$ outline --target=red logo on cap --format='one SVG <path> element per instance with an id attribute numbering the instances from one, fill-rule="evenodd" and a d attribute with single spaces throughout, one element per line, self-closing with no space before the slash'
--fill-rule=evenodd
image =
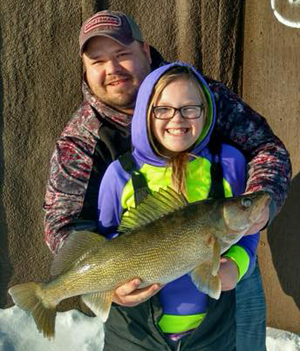
<path id="1" fill-rule="evenodd" d="M 110 15 L 97 15 L 97 16 L 93 18 L 86 24 L 84 28 L 84 32 L 85 34 L 94 29 L 98 27 L 106 26 L 111 27 L 120 27 L 122 24 L 121 20 L 118 16 Z"/>

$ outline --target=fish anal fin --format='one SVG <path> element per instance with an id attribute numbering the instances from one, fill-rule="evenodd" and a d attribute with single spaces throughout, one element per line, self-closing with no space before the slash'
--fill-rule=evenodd
<path id="1" fill-rule="evenodd" d="M 213 262 L 205 262 L 195 268 L 190 274 L 191 278 L 195 285 L 199 290 L 200 291 L 207 294 L 211 297 L 215 299 L 219 299 L 221 292 L 221 282 L 218 274 L 212 274 L 213 268 Z"/>
<path id="2" fill-rule="evenodd" d="M 62 247 L 59 252 L 54 258 L 51 268 L 51 275 L 58 275 L 63 273 L 68 270 L 72 266 L 78 264 L 86 255 L 90 251 L 103 244 L 107 239 L 100 235 L 93 232 L 87 231 L 73 231 L 69 236 Z"/>
<path id="3" fill-rule="evenodd" d="M 83 295 L 81 297 L 84 303 L 92 310 L 95 315 L 100 317 L 102 322 L 106 322 L 107 318 L 108 318 L 112 302 L 112 299 L 114 294 L 114 290 L 110 290 L 112 291 L 105 291 Z"/>

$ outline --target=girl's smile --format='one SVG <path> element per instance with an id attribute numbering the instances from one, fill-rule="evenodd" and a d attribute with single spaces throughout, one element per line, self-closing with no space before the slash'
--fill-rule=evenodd
<path id="1" fill-rule="evenodd" d="M 199 118 L 191 119 L 183 118 L 180 111 L 176 109 L 174 116 L 170 119 L 157 119 L 152 112 L 151 121 L 151 130 L 157 142 L 160 152 L 167 156 L 187 150 L 195 143 L 200 135 L 205 124 L 204 112 L 202 112 Z M 191 81 L 185 78 L 178 78 L 167 85 L 162 92 L 154 105 L 163 107 L 164 106 L 179 108 L 191 105 L 202 105 L 202 102 L 199 91 Z"/>

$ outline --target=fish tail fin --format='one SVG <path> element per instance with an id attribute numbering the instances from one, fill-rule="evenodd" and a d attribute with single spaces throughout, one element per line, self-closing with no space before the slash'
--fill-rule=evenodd
<path id="1" fill-rule="evenodd" d="M 29 283 L 17 285 L 9 289 L 9 293 L 12 297 L 15 304 L 22 309 L 31 313 L 35 321 L 38 330 L 43 333 L 43 335 L 49 339 L 53 338 L 55 334 L 55 325 L 56 311 L 55 307 L 50 307 L 45 306 L 41 297 L 42 284 L 31 282 L 33 283 Z"/>

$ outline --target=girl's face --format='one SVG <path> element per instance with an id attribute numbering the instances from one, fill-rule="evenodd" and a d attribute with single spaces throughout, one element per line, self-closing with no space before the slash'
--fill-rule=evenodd
<path id="1" fill-rule="evenodd" d="M 194 144 L 200 135 L 205 124 L 205 113 L 203 107 L 200 118 L 194 119 L 186 119 L 182 117 L 179 111 L 176 112 L 172 119 L 164 120 L 155 118 L 152 111 L 151 118 L 151 130 L 159 145 L 159 150 L 163 155 L 170 156 L 188 149 Z M 168 106 L 178 108 L 189 105 L 203 105 L 199 91 L 190 80 L 183 78 L 178 78 L 170 83 L 164 88 L 157 101 L 155 106 Z"/>

